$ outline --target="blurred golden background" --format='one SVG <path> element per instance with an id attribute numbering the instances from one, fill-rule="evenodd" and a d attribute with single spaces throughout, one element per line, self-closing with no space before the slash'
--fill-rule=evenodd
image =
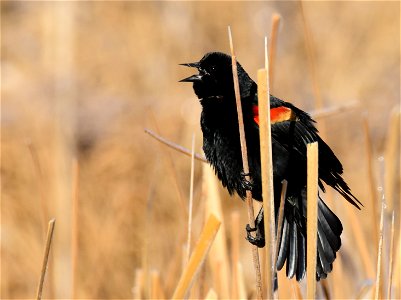
<path id="1" fill-rule="evenodd" d="M 316 111 L 313 71 L 310 67 L 300 4 L 296 2 L 182 2 L 144 1 L 95 2 L 1 1 L 1 93 L 1 299 L 33 298 L 39 281 L 48 220 L 56 217 L 56 228 L 43 297 L 48 298 L 135 298 L 134 282 L 139 269 L 147 273 L 157 269 L 166 296 L 170 297 L 179 278 L 182 249 L 187 235 L 186 204 L 189 192 L 190 158 L 159 144 L 143 131 L 148 128 L 187 148 L 191 148 L 191 136 L 195 132 L 197 153 L 201 151 L 202 137 L 199 124 L 200 106 L 190 85 L 177 82 L 192 72 L 177 64 L 197 61 L 208 51 L 230 52 L 226 26 L 231 25 L 237 58 L 254 80 L 258 69 L 264 66 L 264 37 L 269 36 L 273 12 L 281 16 L 277 45 L 272 94 L 310 112 Z M 316 79 L 324 109 L 338 108 L 351 103 L 357 103 L 340 112 L 319 118 L 319 129 L 324 124 L 323 136 L 343 163 L 346 179 L 355 194 L 365 205 L 362 211 L 351 210 L 347 216 L 345 200 L 333 195 L 329 204 L 344 223 L 343 244 L 340 254 L 344 276 L 343 297 L 356 298 L 362 287 L 375 279 L 364 269 L 351 232 L 350 221 L 360 224 L 374 271 L 376 264 L 377 245 L 372 240 L 374 217 L 380 218 L 373 201 L 380 207 L 380 194 L 375 188 L 384 185 L 389 164 L 394 174 L 386 214 L 387 231 L 391 209 L 399 210 L 399 147 L 389 149 L 390 124 L 399 124 L 400 78 L 400 2 L 341 2 L 304 2 L 304 12 L 312 37 Z M 240 255 L 248 291 L 253 289 L 251 253 L 245 239 L 246 209 L 238 197 L 232 198 L 221 188 L 222 205 L 227 219 L 235 209 L 241 213 Z M 202 163 L 195 162 L 193 241 L 197 239 L 204 218 L 201 188 Z M 205 273 L 206 291 L 214 281 Z M 371 141 L 367 147 L 366 124 Z M 399 239 L 396 239 L 398 258 L 399 267 Z M 145 289 L 141 297 L 151 297 Z M 335 263 L 333 274 L 341 268 Z M 399 269 L 395 268 L 395 278 L 399 278 Z M 377 159 L 384 155 L 384 162 Z"/>

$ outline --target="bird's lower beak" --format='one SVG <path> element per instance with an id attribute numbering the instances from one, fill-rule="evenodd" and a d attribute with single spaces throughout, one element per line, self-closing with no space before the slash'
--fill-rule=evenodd
<path id="1" fill-rule="evenodd" d="M 181 80 L 178 82 L 193 82 L 200 81 L 202 80 L 202 76 L 199 74 L 195 74 L 197 75 L 193 75 L 187 78 Z"/>

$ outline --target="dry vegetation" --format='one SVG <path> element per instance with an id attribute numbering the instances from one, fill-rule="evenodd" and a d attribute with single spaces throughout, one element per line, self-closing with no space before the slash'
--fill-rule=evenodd
<path id="1" fill-rule="evenodd" d="M 388 296 L 389 267 L 392 260 L 392 298 L 400 298 L 400 157 L 399 153 L 400 123 L 400 3 L 393 2 L 304 2 L 305 21 L 309 24 L 315 71 L 310 67 L 299 2 L 21 2 L 1 1 L 1 68 L 1 299 L 34 298 L 40 277 L 48 220 L 57 218 L 43 298 L 163 298 L 172 296 L 187 260 L 186 249 L 191 158 L 166 147 L 144 133 L 144 128 L 151 128 L 171 140 L 190 149 L 192 132 L 196 134 L 196 150 L 200 151 L 199 105 L 190 86 L 177 82 L 189 72 L 177 64 L 200 59 L 205 52 L 216 50 L 228 52 L 227 24 L 232 26 L 237 58 L 255 80 L 257 70 L 264 65 L 263 39 L 270 31 L 273 12 L 282 16 L 277 43 L 272 93 L 312 113 L 318 105 L 315 85 L 319 88 L 323 108 L 331 109 L 357 101 L 356 106 L 317 118 L 322 133 L 344 164 L 346 179 L 365 207 L 359 212 L 334 193 L 327 193 L 328 203 L 344 223 L 343 245 L 326 284 L 318 284 L 318 296 L 324 298 L 326 290 L 331 298 L 374 298 L 380 225 L 381 197 L 385 194 L 381 269 L 381 297 Z M 200 270 L 191 293 L 194 298 L 252 297 L 256 294 L 250 246 L 245 241 L 246 208 L 239 199 L 230 199 L 205 164 L 195 161 L 192 233 L 192 249 L 209 214 L 213 212 L 222 222 L 206 264 Z M 306 296 L 305 285 L 286 280 L 280 272 L 279 297 L 284 298 L 299 298 L 299 292 Z M 391 253 L 391 213 L 395 210 L 394 249 Z"/>

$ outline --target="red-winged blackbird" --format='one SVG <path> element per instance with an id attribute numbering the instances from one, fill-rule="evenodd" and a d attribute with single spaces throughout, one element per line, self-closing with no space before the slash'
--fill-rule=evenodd
<path id="1" fill-rule="evenodd" d="M 257 85 L 237 62 L 237 67 L 246 138 L 251 182 L 245 181 L 241 154 L 237 112 L 234 90 L 231 57 L 221 52 L 207 53 L 199 62 L 181 65 L 197 68 L 200 73 L 181 80 L 183 82 L 193 82 L 193 88 L 202 105 L 201 126 L 203 133 L 203 148 L 206 158 L 214 168 L 219 179 L 232 195 L 235 191 L 244 200 L 247 189 L 251 189 L 254 200 L 262 201 L 258 111 L 257 92 Z M 286 275 L 291 278 L 295 275 L 298 281 L 304 277 L 306 269 L 306 144 L 317 141 L 319 149 L 319 186 L 321 191 L 325 191 L 324 183 L 332 187 L 351 203 L 359 209 L 361 204 L 352 193 L 341 175 L 343 171 L 342 165 L 329 147 L 319 136 L 310 115 L 289 103 L 270 95 L 270 105 L 273 161 L 274 190 L 276 221 L 279 207 L 282 180 L 286 179 L 288 183 L 284 212 L 283 229 L 277 262 L 277 269 L 281 270 L 286 260 Z M 332 269 L 332 264 L 341 245 L 342 224 L 336 215 L 330 210 L 319 196 L 318 207 L 318 227 L 317 268 L 316 279 L 325 278 Z M 255 219 L 256 229 L 247 226 L 247 238 L 251 243 L 261 247 L 265 246 L 263 215 L 263 208 Z M 256 239 L 252 237 L 249 232 L 257 229 Z"/>

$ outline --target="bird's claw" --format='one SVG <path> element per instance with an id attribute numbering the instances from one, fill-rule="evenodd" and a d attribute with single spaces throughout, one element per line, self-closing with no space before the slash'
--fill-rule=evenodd
<path id="1" fill-rule="evenodd" d="M 252 191 L 253 187 L 253 185 L 252 181 L 247 180 L 246 177 L 251 175 L 249 174 L 251 173 L 244 173 L 242 170 L 240 174 L 241 178 L 241 185 L 243 189 L 247 190 Z"/>
<path id="2" fill-rule="evenodd" d="M 248 224 L 247 223 L 246 228 L 247 234 L 246 239 L 252 244 L 260 248 L 263 248 L 265 245 L 265 238 L 261 235 L 259 231 L 257 231 L 257 228 L 253 228 Z M 253 232 L 256 231 L 256 235 L 255 237 L 251 235 L 251 232 Z"/>
<path id="3" fill-rule="evenodd" d="M 253 228 L 249 225 L 251 224 L 247 224 L 246 227 L 247 234 L 248 233 L 253 232 L 257 230 L 256 226 L 255 228 Z"/>

